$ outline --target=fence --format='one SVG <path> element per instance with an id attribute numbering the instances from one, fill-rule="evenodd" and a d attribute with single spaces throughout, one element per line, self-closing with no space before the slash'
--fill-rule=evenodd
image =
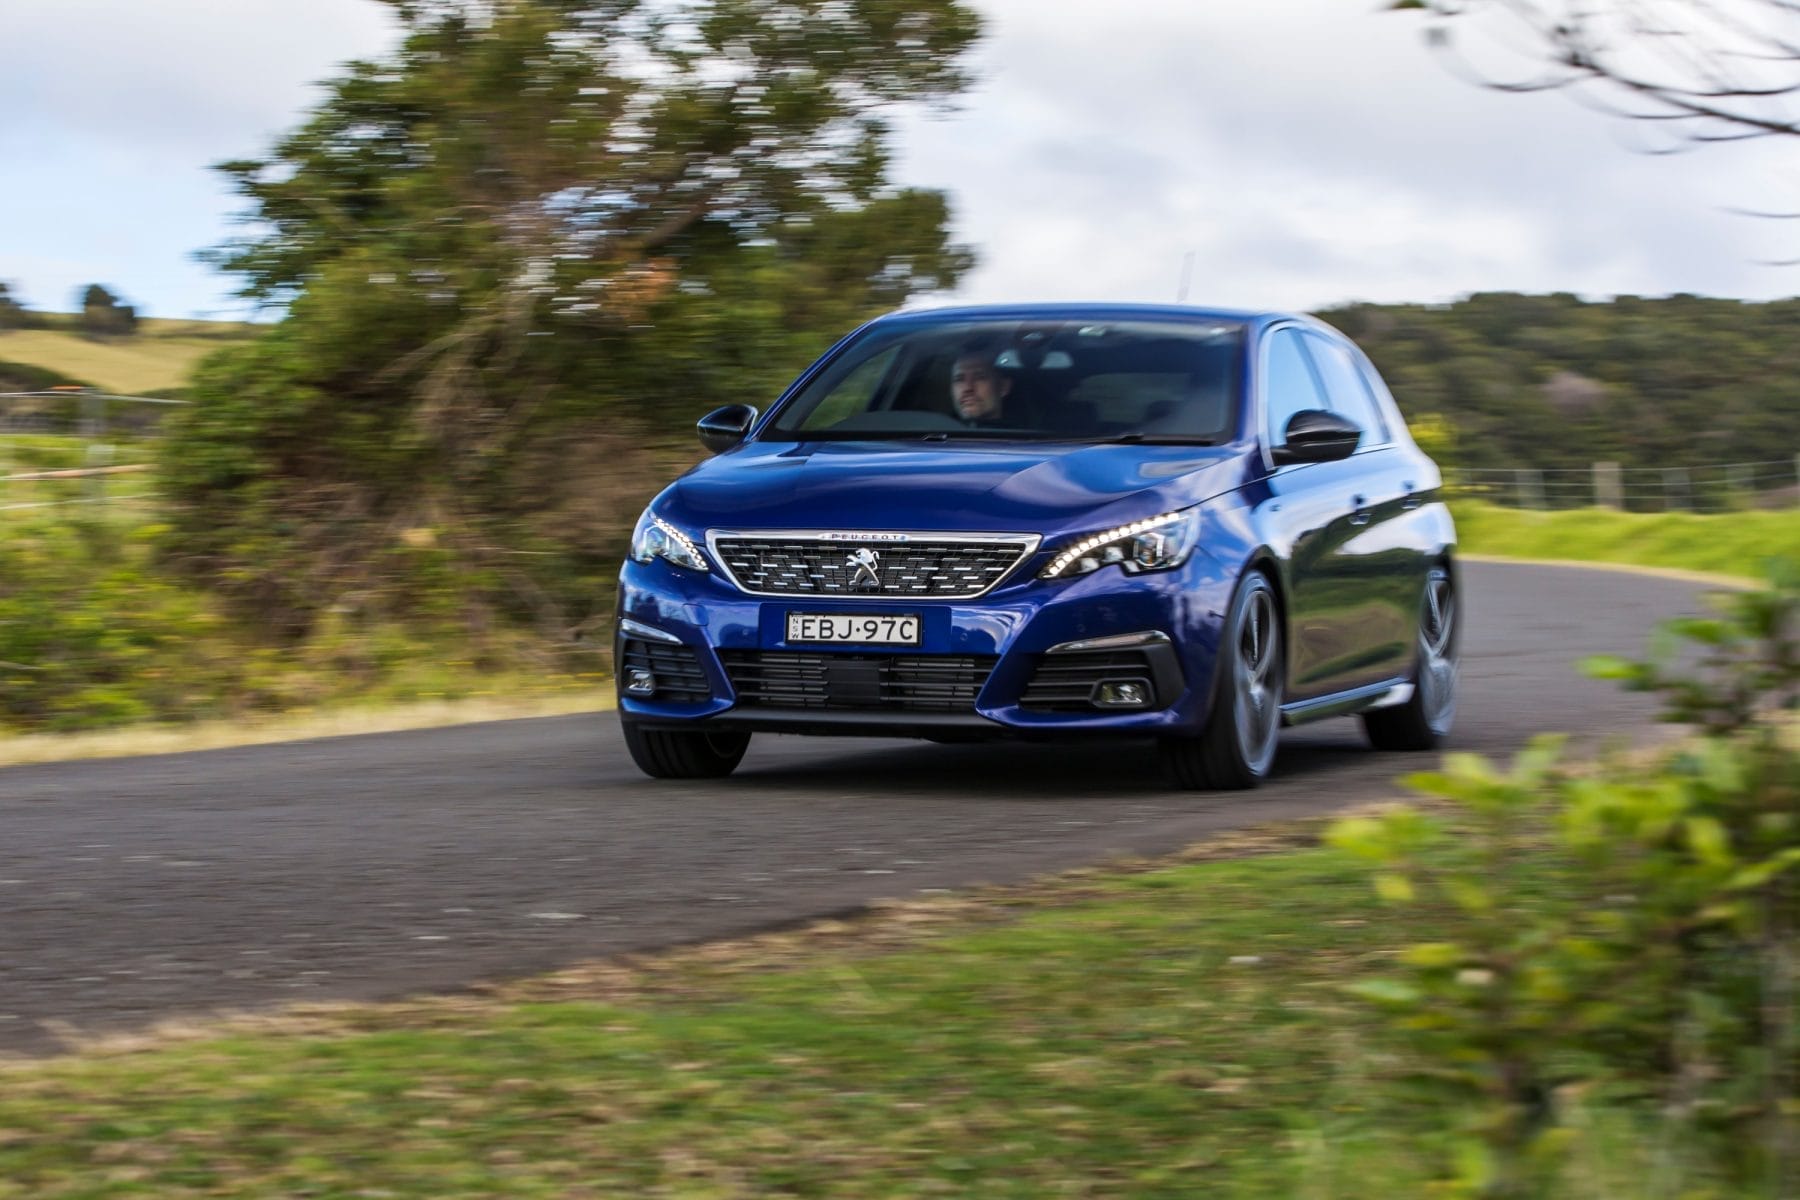
<path id="1" fill-rule="evenodd" d="M 1451 494 L 1519 508 L 1552 509 L 1596 507 L 1645 512 L 1676 511 L 1712 512 L 1800 507 L 1800 453 L 1788 458 L 1743 463 L 1637 468 L 1599 461 L 1586 468 L 1549 469 L 1523 468 L 1452 469 L 1445 472 Z"/>
<path id="2" fill-rule="evenodd" d="M 84 389 L 55 389 L 43 392 L 0 394 L 0 512 L 94 504 L 143 498 L 149 493 L 142 478 L 162 414 L 184 401 L 105 394 Z M 1448 494 L 1527 509 L 1609 508 L 1645 512 L 1668 511 L 1720 512 L 1759 508 L 1800 508 L 1800 453 L 1791 457 L 1744 463 L 1638 468 L 1600 461 L 1581 468 L 1446 468 Z"/>
<path id="3" fill-rule="evenodd" d="M 0 394 L 0 513 L 119 502 L 146 498 L 149 493 L 142 476 L 150 470 L 148 450 L 157 435 L 162 413 L 186 402 L 167 399 L 116 395 L 84 389 L 59 388 L 48 391 Z"/>

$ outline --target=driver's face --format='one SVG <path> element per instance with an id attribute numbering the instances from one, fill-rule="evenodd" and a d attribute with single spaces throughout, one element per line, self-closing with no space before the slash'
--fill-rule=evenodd
<path id="1" fill-rule="evenodd" d="M 958 414 L 964 420 L 992 420 L 1000 415 L 1001 403 L 1010 389 L 1011 381 L 1003 376 L 983 357 L 970 355 L 961 357 L 955 362 L 951 379 L 952 398 Z"/>

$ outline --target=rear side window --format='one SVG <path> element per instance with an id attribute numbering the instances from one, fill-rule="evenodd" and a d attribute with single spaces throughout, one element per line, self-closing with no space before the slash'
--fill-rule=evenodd
<path id="1" fill-rule="evenodd" d="M 1284 444 L 1287 424 L 1296 413 L 1310 409 L 1325 409 L 1329 407 L 1306 357 L 1297 331 L 1284 328 L 1276 331 L 1269 337 L 1263 386 L 1269 442 L 1271 446 Z"/>
<path id="2" fill-rule="evenodd" d="M 1360 427 L 1365 435 L 1359 444 L 1361 448 L 1385 444 L 1391 440 L 1378 405 L 1369 389 L 1365 378 L 1347 349 L 1330 339 L 1309 333 L 1306 342 L 1325 388 L 1331 409 Z"/>

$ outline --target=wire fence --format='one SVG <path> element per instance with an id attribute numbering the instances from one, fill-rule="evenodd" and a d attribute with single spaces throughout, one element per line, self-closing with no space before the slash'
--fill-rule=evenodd
<path id="1" fill-rule="evenodd" d="M 163 398 L 118 395 L 80 388 L 58 388 L 35 392 L 0 393 L 0 514 L 145 500 L 151 495 L 146 483 L 163 415 L 186 402 Z"/>
<path id="2" fill-rule="evenodd" d="M 1553 469 L 1519 468 L 1448 469 L 1444 474 L 1452 495 L 1525 509 L 1605 508 L 1641 512 L 1715 512 L 1800 508 L 1800 453 L 1789 457 L 1755 462 L 1657 467 L 1622 467 L 1615 463 L 1595 462 L 1590 467 Z"/>
<path id="3" fill-rule="evenodd" d="M 85 389 L 60 388 L 42 392 L 0 393 L 0 513 L 144 500 L 151 494 L 145 484 L 163 416 L 184 401 L 103 393 Z M 1511 507 L 1546 510 L 1596 507 L 1641 512 L 1723 512 L 1753 509 L 1800 509 L 1800 454 L 1754 462 L 1630 468 L 1607 462 L 1572 468 L 1445 468 L 1446 488 L 1452 498 L 1476 499 Z"/>

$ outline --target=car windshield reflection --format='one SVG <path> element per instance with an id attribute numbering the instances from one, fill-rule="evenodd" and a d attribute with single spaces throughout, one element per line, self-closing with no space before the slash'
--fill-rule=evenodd
<path id="1" fill-rule="evenodd" d="M 1239 408 L 1242 326 L 1228 321 L 1186 321 L 1120 320 L 935 323 L 921 328 L 876 328 L 848 346 L 783 407 L 761 436 L 768 440 L 1035 441 L 1057 443 L 1210 445 L 1231 439 Z"/>

